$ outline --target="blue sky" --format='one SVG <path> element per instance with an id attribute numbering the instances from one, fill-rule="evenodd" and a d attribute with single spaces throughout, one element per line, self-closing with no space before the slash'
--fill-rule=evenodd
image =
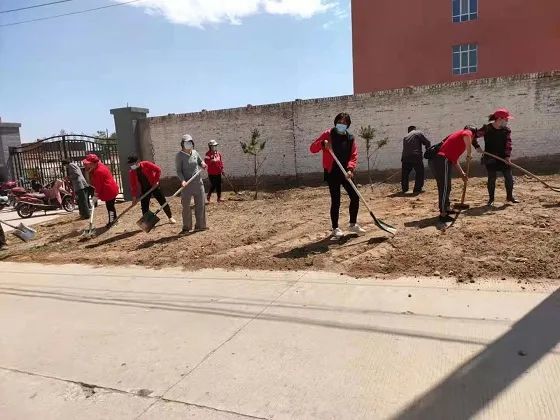
<path id="1" fill-rule="evenodd" d="M 109 109 L 129 105 L 149 108 L 151 116 L 275 102 L 352 93 L 352 60 L 349 0 L 145 0 L 137 3 L 79 15 L 16 26 L 0 27 L 0 115 L 4 121 L 22 122 L 22 139 L 28 141 L 58 133 L 61 128 L 71 132 L 91 134 L 100 129 L 115 129 Z M 101 6 L 125 0 L 75 0 L 58 5 L 0 15 L 1 24 Z M 0 0 L 0 11 L 41 3 L 49 0 Z M 229 4 L 224 14 L 223 3 Z"/>

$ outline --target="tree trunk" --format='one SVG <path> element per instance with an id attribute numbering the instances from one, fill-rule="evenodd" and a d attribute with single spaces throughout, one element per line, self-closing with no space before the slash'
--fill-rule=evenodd
<path id="1" fill-rule="evenodd" d="M 257 200 L 258 196 L 258 175 L 257 160 L 257 156 L 255 153 L 254 160 L 254 168 L 255 186 L 255 194 L 254 199 Z"/>
<path id="2" fill-rule="evenodd" d="M 370 186 L 372 183 L 372 181 L 370 169 L 370 149 L 368 148 L 366 152 L 367 156 L 368 171 L 368 175 Z"/>

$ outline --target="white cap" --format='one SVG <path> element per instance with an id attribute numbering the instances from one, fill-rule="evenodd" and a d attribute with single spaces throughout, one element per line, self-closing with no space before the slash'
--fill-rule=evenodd
<path id="1" fill-rule="evenodd" d="M 217 146 L 219 145 L 217 141 L 215 140 L 210 140 L 208 144 L 210 146 Z"/>
<path id="2" fill-rule="evenodd" d="M 181 143 L 190 141 L 194 143 L 192 136 L 190 134 L 186 134 L 182 136 L 182 138 Z"/>

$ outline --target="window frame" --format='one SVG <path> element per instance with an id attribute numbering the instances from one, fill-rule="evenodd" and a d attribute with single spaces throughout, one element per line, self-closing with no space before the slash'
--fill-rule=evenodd
<path id="1" fill-rule="evenodd" d="M 478 0 L 451 0 L 451 7 L 452 23 L 461 23 L 478 19 L 478 12 L 479 8 L 478 4 Z M 466 11 L 464 4 L 466 3 Z"/>
<path id="2" fill-rule="evenodd" d="M 479 45 L 476 43 L 468 43 L 464 44 L 460 44 L 452 46 L 452 76 L 460 76 L 473 74 L 478 72 L 479 62 L 478 50 Z M 474 59 L 472 58 L 474 53 Z"/>

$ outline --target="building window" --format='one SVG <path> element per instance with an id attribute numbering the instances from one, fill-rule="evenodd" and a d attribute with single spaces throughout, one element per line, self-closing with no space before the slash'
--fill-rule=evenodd
<path id="1" fill-rule="evenodd" d="M 453 46 L 452 51 L 452 70 L 454 75 L 459 75 L 473 73 L 477 72 L 478 68 L 478 45 L 474 44 L 462 44 L 464 45 Z"/>
<path id="2" fill-rule="evenodd" d="M 453 22 L 463 22 L 471 20 L 474 20 L 478 18 L 478 0 L 452 0 L 452 18 Z"/>

